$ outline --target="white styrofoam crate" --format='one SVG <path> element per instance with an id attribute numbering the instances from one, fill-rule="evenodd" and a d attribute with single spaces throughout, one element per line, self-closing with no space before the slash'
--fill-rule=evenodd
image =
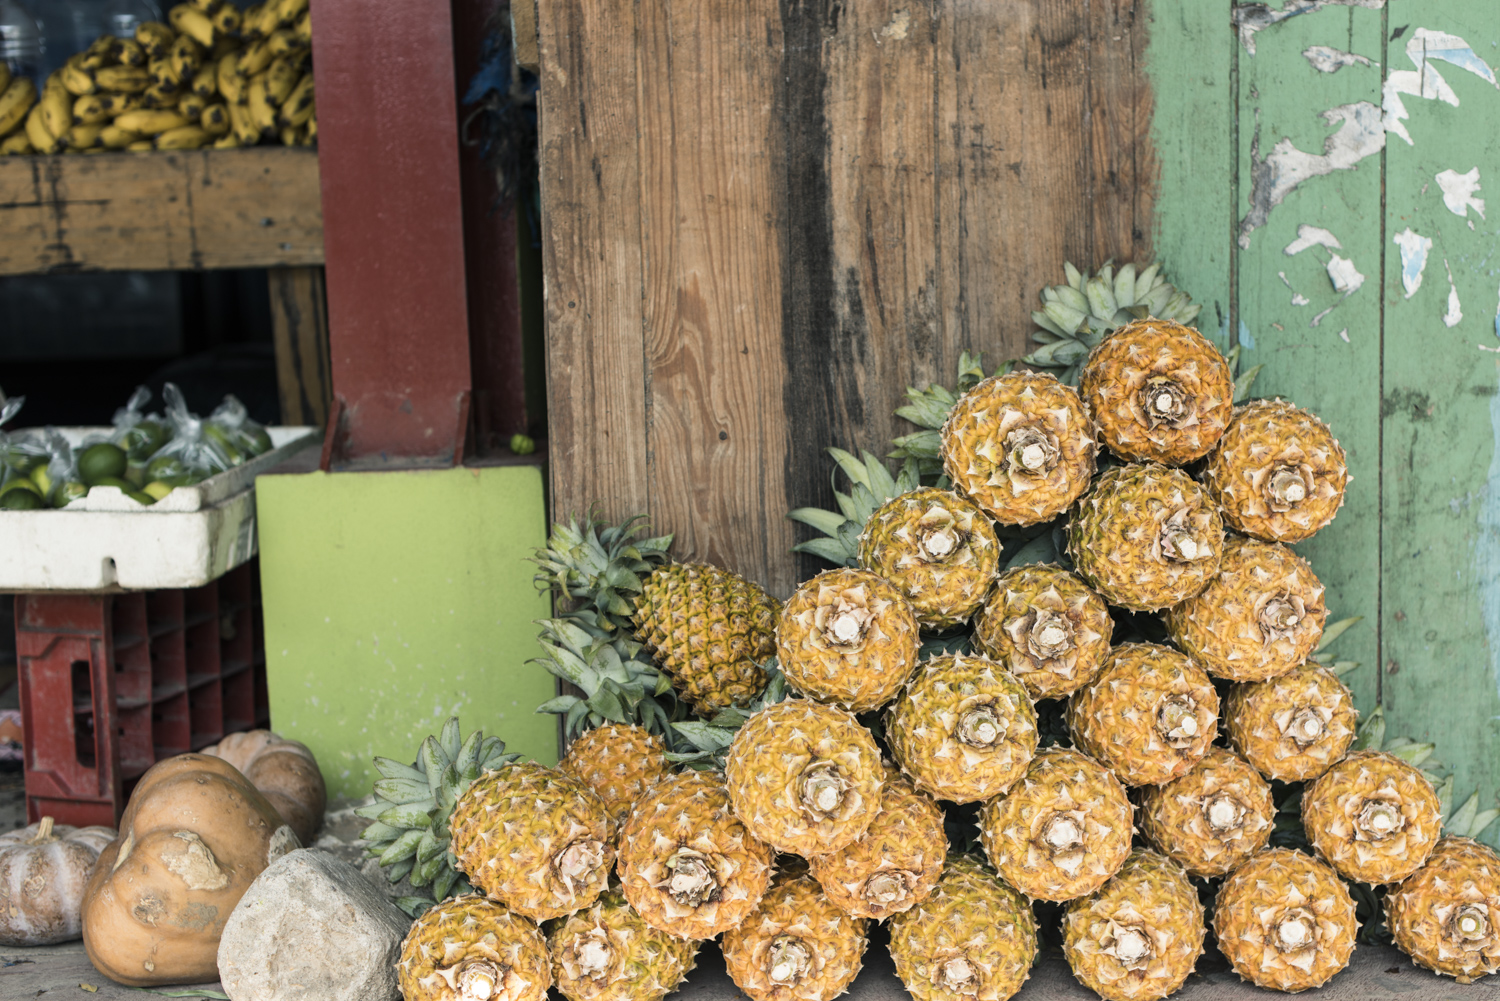
<path id="1" fill-rule="evenodd" d="M 142 506 L 114 488 L 99 488 L 62 510 L 0 511 L 0 592 L 55 590 L 76 591 L 147 590 L 201 586 L 249 560 L 257 552 L 254 476 L 319 441 L 314 428 L 267 428 L 276 448 L 259 458 L 191 487 L 180 487 L 153 506 Z M 73 442 L 107 431 L 99 428 L 58 429 Z"/>

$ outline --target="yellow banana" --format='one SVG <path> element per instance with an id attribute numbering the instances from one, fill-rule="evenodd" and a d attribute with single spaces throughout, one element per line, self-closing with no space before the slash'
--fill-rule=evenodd
<path id="1" fill-rule="evenodd" d="M 312 28 L 310 10 L 304 12 L 296 21 L 292 29 L 298 40 L 305 46 L 310 46 L 312 41 Z"/>
<path id="2" fill-rule="evenodd" d="M 169 12 L 169 21 L 178 32 L 190 36 L 202 46 L 211 47 L 214 43 L 214 25 L 207 15 L 190 4 L 184 3 L 171 8 Z"/>
<path id="3" fill-rule="evenodd" d="M 239 148 L 241 145 L 239 138 L 232 132 L 226 132 L 218 137 L 212 144 L 213 148 L 218 149 L 228 149 Z"/>
<path id="4" fill-rule="evenodd" d="M 111 117 L 110 112 L 105 103 L 103 96 L 99 95 L 87 95 L 77 98 L 73 104 L 72 117 L 75 125 L 94 125 L 106 123 Z"/>
<path id="5" fill-rule="evenodd" d="M 183 80 L 170 52 L 168 56 L 150 61 L 148 70 L 153 86 L 172 92 L 176 91 L 181 87 Z"/>
<path id="6" fill-rule="evenodd" d="M 299 138 L 300 130 L 291 126 L 284 126 L 279 129 L 279 139 L 282 145 L 288 147 L 294 147 L 300 145 Z"/>
<path id="7" fill-rule="evenodd" d="M 84 150 L 98 146 L 103 126 L 99 124 L 74 125 L 62 138 L 68 147 L 77 150 Z"/>
<path id="8" fill-rule="evenodd" d="M 170 109 L 176 106 L 181 96 L 181 91 L 177 88 L 169 86 L 164 87 L 154 84 L 141 94 L 141 109 L 156 110 Z"/>
<path id="9" fill-rule="evenodd" d="M 192 80 L 203 63 L 203 50 L 191 37 L 179 36 L 170 53 L 170 58 L 181 82 L 185 84 Z"/>
<path id="10" fill-rule="evenodd" d="M 110 55 L 116 65 L 144 67 L 148 61 L 144 48 L 136 41 L 132 39 L 117 39 Z"/>
<path id="11" fill-rule="evenodd" d="M 20 130 L 9 135 L 0 141 L 0 154 L 9 155 L 25 155 L 34 152 L 29 139 L 25 130 Z"/>
<path id="12" fill-rule="evenodd" d="M 254 37 L 263 39 L 267 37 L 280 26 L 280 21 L 276 11 L 274 0 L 268 0 L 260 8 L 256 15 L 255 22 L 255 32 Z M 248 13 L 244 21 L 248 23 Z"/>
<path id="13" fill-rule="evenodd" d="M 232 3 L 226 2 L 216 10 L 209 15 L 217 32 L 222 36 L 231 36 L 239 33 L 242 23 L 242 17 L 239 10 Z"/>
<path id="14" fill-rule="evenodd" d="M 191 5 L 202 12 L 211 15 L 219 5 L 220 0 L 190 0 Z"/>
<path id="15" fill-rule="evenodd" d="M 4 62 L 0 60 L 0 94 L 3 94 L 8 87 L 12 79 L 12 75 L 8 65 Z"/>
<path id="16" fill-rule="evenodd" d="M 12 80 L 0 96 L 0 134 L 8 133 L 20 126 L 37 100 L 37 93 L 34 83 L 25 77 Z"/>
<path id="17" fill-rule="evenodd" d="M 199 116 L 199 125 L 212 135 L 221 136 L 229 132 L 231 123 L 227 107 L 223 103 L 208 104 L 201 112 Z"/>
<path id="18" fill-rule="evenodd" d="M 77 55 L 67 60 L 60 70 L 61 81 L 65 89 L 75 96 L 82 96 L 95 93 L 98 88 L 94 76 L 80 65 L 81 60 Z"/>
<path id="19" fill-rule="evenodd" d="M 57 74 L 53 74 L 45 85 L 40 102 L 41 111 L 48 131 L 55 137 L 61 137 L 72 125 L 72 111 L 73 97 L 58 80 Z"/>
<path id="20" fill-rule="evenodd" d="M 176 149 L 196 149 L 205 145 L 213 138 L 208 132 L 195 125 L 188 125 L 183 127 L 167 131 L 158 136 L 155 143 L 156 148 L 165 150 Z"/>
<path id="21" fill-rule="evenodd" d="M 274 106 L 280 107 L 287 99 L 299 82 L 300 74 L 293 70 L 287 60 L 279 58 L 273 61 L 266 73 L 268 101 Z"/>
<path id="22" fill-rule="evenodd" d="M 96 56 L 106 59 L 110 59 L 118 39 L 113 34 L 105 33 L 94 40 L 84 51 L 84 56 Z"/>
<path id="23" fill-rule="evenodd" d="M 118 124 L 110 124 L 102 129 L 100 135 L 100 142 L 107 149 L 124 149 L 131 143 L 141 139 L 141 133 L 120 127 Z"/>
<path id="24" fill-rule="evenodd" d="M 150 151 L 155 148 L 153 140 L 147 139 L 142 139 L 131 142 L 124 148 L 128 151 Z"/>
<path id="25" fill-rule="evenodd" d="M 60 139 L 49 131 L 45 122 L 41 104 L 39 103 L 32 107 L 25 120 L 25 131 L 30 142 L 37 152 L 46 155 L 54 154 L 60 151 L 62 144 Z"/>
<path id="26" fill-rule="evenodd" d="M 115 66 L 102 68 L 95 73 L 96 82 L 103 90 L 117 94 L 137 94 L 145 90 L 152 82 L 151 73 L 146 69 L 133 66 Z"/>
<path id="27" fill-rule="evenodd" d="M 146 135 L 154 135 L 188 125 L 188 120 L 176 110 L 143 110 L 126 113 L 117 117 L 114 123 L 116 127 Z"/>
<path id="28" fill-rule="evenodd" d="M 137 94 L 102 94 L 97 96 L 108 116 L 112 118 L 123 113 L 139 109 L 143 103 L 141 95 Z"/>
<path id="29" fill-rule="evenodd" d="M 187 94 L 180 99 L 177 106 L 177 111 L 190 122 L 197 122 L 207 102 L 203 97 L 195 94 Z"/>
<path id="30" fill-rule="evenodd" d="M 241 35 L 250 40 L 255 40 L 264 37 L 265 33 L 260 30 L 259 23 L 260 15 L 264 7 L 264 3 L 254 3 L 245 8 L 241 15 Z"/>
<path id="31" fill-rule="evenodd" d="M 165 24 L 153 22 L 144 22 L 137 26 L 135 33 L 135 39 L 142 47 L 148 60 L 160 58 L 168 52 L 176 37 L 175 32 Z"/>
<path id="32" fill-rule="evenodd" d="M 217 88 L 220 94 L 224 96 L 226 100 L 232 103 L 239 103 L 243 100 L 244 78 L 239 75 L 237 70 L 238 60 L 238 53 L 229 53 L 222 57 L 217 64 L 216 73 Z"/>
<path id="33" fill-rule="evenodd" d="M 260 133 L 251 120 L 247 105 L 231 104 L 226 107 L 230 117 L 232 132 L 237 138 L 241 145 L 251 146 L 257 144 L 260 138 Z"/>
<path id="34" fill-rule="evenodd" d="M 284 28 L 275 31 L 265 40 L 273 56 L 283 56 L 305 47 L 290 29 Z"/>
<path id="35" fill-rule="evenodd" d="M 283 24 L 288 24 L 293 22 L 309 9 L 309 0 L 269 0 L 275 3 L 277 20 Z"/>
<path id="36" fill-rule="evenodd" d="M 262 73 L 251 80 L 248 89 L 247 111 L 250 119 L 259 133 L 264 136 L 274 135 L 276 128 L 275 118 L 276 114 L 274 105 L 269 101 L 267 93 L 267 77 Z"/>
<path id="37" fill-rule="evenodd" d="M 211 98 L 217 93 L 216 70 L 216 63 L 207 63 L 198 70 L 192 80 L 190 90 L 196 95 L 206 99 Z"/>
<path id="38" fill-rule="evenodd" d="M 262 40 L 253 43 L 242 50 L 239 55 L 236 71 L 241 77 L 252 77 L 266 69 L 269 65 L 273 57 L 266 41 Z"/>
<path id="39" fill-rule="evenodd" d="M 281 106 L 278 115 L 278 122 L 283 125 L 302 126 L 312 114 L 314 95 L 312 73 L 303 75 Z"/>

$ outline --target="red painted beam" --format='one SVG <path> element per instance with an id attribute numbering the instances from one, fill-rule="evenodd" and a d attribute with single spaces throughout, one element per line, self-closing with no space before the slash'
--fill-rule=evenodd
<path id="1" fill-rule="evenodd" d="M 446 0 L 318 0 L 312 6 L 316 50 L 315 71 L 333 389 L 343 414 L 333 463 L 378 459 L 397 464 L 455 460 L 464 444 L 471 376 L 452 9 Z"/>

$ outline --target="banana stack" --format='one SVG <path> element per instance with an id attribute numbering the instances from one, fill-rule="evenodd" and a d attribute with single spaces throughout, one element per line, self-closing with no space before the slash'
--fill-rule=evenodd
<path id="1" fill-rule="evenodd" d="M 149 21 L 138 26 L 133 38 L 101 37 L 47 78 L 39 92 L 30 79 L 13 79 L 0 63 L 0 154 L 102 153 L 113 150 L 168 150 L 239 147 L 271 142 L 295 147 L 315 145 L 317 131 L 312 70 L 309 0 L 266 0 L 241 12 L 226 0 L 191 0 L 169 10 L 170 25 Z"/>

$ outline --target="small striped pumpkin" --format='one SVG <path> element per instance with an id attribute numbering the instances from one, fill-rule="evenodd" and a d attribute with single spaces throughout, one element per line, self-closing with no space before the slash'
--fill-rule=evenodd
<path id="1" fill-rule="evenodd" d="M 52 817 L 44 817 L 38 824 L 0 836 L 0 945 L 13 946 L 49 945 L 81 938 L 81 901 L 93 867 L 101 851 L 115 838 L 115 830 L 100 825 L 81 828 L 55 824 Z"/>

